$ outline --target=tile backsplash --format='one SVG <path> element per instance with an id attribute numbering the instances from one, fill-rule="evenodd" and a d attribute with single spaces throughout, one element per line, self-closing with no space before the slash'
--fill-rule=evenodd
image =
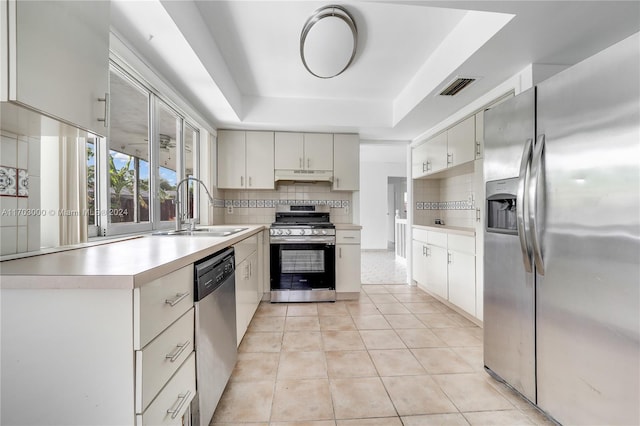
<path id="1" fill-rule="evenodd" d="M 414 180 L 414 223 L 420 225 L 433 225 L 436 219 L 442 219 L 446 225 L 473 228 L 475 224 L 475 214 L 476 202 L 474 190 L 474 172 L 462 175 L 440 179 L 424 179 Z"/>
<path id="2" fill-rule="evenodd" d="M 332 223 L 352 223 L 352 192 L 333 192 L 328 184 L 296 184 L 280 185 L 274 190 L 225 190 L 223 199 L 216 197 L 214 205 L 214 217 L 218 218 L 222 212 L 225 224 L 260 223 L 265 224 L 272 223 L 275 219 L 276 205 L 310 204 L 315 205 L 330 205 Z"/>
<path id="3" fill-rule="evenodd" d="M 25 252 L 39 249 L 40 241 L 40 193 L 38 189 L 40 181 L 40 139 L 36 138 L 16 135 L 3 130 L 1 134 L 0 149 L 0 254 L 5 255 Z"/>

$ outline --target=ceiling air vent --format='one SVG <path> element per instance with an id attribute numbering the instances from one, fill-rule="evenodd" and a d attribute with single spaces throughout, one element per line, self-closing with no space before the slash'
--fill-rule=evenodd
<path id="1" fill-rule="evenodd" d="M 447 87 L 439 94 L 442 96 L 453 96 L 460 92 L 463 89 L 476 80 L 475 78 L 457 78 Z"/>

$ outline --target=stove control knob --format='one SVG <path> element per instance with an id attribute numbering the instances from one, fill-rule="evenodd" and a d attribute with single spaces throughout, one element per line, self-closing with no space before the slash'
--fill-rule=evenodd
<path id="1" fill-rule="evenodd" d="M 322 230 L 322 234 L 325 235 L 327 234 L 327 231 L 326 230 Z"/>
<path id="2" fill-rule="evenodd" d="M 291 230 L 287 229 L 288 230 L 284 230 L 284 234 L 287 235 L 291 235 Z"/>
<path id="3" fill-rule="evenodd" d="M 312 233 L 315 235 L 316 235 L 320 232 L 316 229 L 314 229 Z"/>

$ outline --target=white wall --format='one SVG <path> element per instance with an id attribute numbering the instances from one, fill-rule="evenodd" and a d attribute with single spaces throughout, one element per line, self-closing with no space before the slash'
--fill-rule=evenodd
<path id="1" fill-rule="evenodd" d="M 398 142 L 386 144 L 365 143 L 361 143 L 360 154 L 360 191 L 359 204 L 360 222 L 362 226 L 361 241 L 361 248 L 372 250 L 387 250 L 387 214 L 388 206 L 387 193 L 388 177 L 392 176 L 401 177 L 407 177 L 406 142 Z"/>

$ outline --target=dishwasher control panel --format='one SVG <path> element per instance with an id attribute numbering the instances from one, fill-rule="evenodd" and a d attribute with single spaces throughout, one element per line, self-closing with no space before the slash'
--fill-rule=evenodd
<path id="1" fill-rule="evenodd" d="M 202 259 L 194 264 L 194 285 L 195 301 L 201 300 L 221 285 L 235 273 L 234 248 L 229 248 Z"/>

